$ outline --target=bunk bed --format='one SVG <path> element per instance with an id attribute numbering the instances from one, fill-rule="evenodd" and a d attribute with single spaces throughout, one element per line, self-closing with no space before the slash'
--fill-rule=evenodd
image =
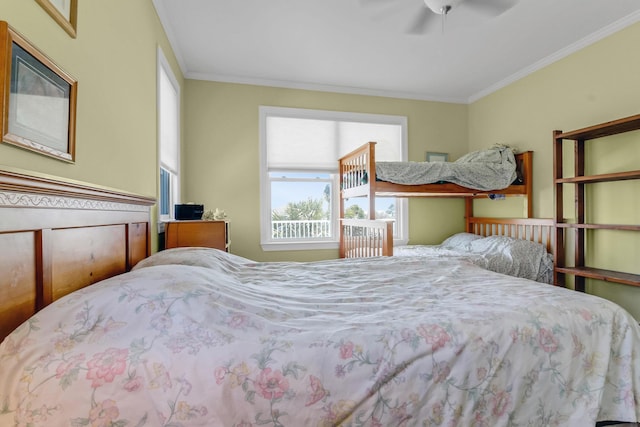
<path id="1" fill-rule="evenodd" d="M 376 167 L 375 142 L 368 142 L 339 159 L 340 194 L 340 215 L 342 222 L 340 229 L 340 257 L 389 256 L 393 254 L 393 244 L 391 226 L 388 221 L 375 221 L 375 197 L 433 197 L 464 198 L 465 204 L 466 232 L 481 232 L 494 234 L 505 232 L 507 236 L 518 228 L 526 227 L 549 226 L 549 220 L 545 219 L 539 220 L 533 219 L 532 189 L 533 179 L 533 151 L 528 151 L 515 154 L 516 178 L 507 188 L 491 190 L 480 190 L 466 187 L 450 182 L 406 185 L 376 179 Z M 494 220 L 473 219 L 473 199 L 485 197 L 493 197 L 497 195 L 508 197 L 522 197 L 526 205 L 526 216 L 529 221 L 520 221 L 516 219 L 499 226 Z M 369 205 L 369 219 L 365 221 L 352 219 L 344 219 L 345 200 L 354 197 L 367 197 Z M 549 227 L 543 232 L 548 233 Z"/>
<path id="2" fill-rule="evenodd" d="M 0 324 L 12 327 L 0 330 L 0 425 L 137 425 L 172 426 L 256 425 L 283 426 L 324 425 L 569 425 L 592 426 L 598 421 L 615 420 L 637 422 L 640 416 L 632 397 L 640 394 L 640 327 L 627 312 L 609 301 L 565 289 L 502 275 L 454 260 L 383 257 L 312 262 L 257 262 L 211 248 L 176 248 L 149 255 L 149 207 L 153 199 L 82 184 L 4 171 L 0 172 L 0 280 Z"/>
<path id="3" fill-rule="evenodd" d="M 369 142 L 349 153 L 339 159 L 339 169 L 341 196 L 341 200 L 356 197 L 368 196 L 371 206 L 370 215 L 375 212 L 374 201 L 375 197 L 460 197 L 470 202 L 475 198 L 497 195 L 524 197 L 527 204 L 527 217 L 531 217 L 533 213 L 532 206 L 532 185 L 533 151 L 528 151 L 515 154 L 516 168 L 518 179 L 507 188 L 494 190 L 479 190 L 448 182 L 439 182 L 427 184 L 407 185 L 372 179 L 368 177 L 376 177 L 376 169 L 375 142 Z"/>

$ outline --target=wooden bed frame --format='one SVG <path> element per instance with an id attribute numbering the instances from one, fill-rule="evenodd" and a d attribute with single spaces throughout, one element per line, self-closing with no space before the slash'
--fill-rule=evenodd
<path id="1" fill-rule="evenodd" d="M 389 256 L 393 255 L 393 221 L 383 220 L 347 219 L 341 220 L 340 258 L 355 258 L 381 256 Z"/>
<path id="2" fill-rule="evenodd" d="M 471 217 L 467 219 L 466 231 L 470 233 L 477 234 L 481 236 L 505 236 L 539 243 L 545 246 L 548 253 L 554 254 L 556 247 L 554 237 L 554 220 L 551 218 L 478 218 Z"/>
<path id="3" fill-rule="evenodd" d="M 392 222 L 385 220 L 346 219 L 341 224 L 340 258 L 353 258 L 379 256 L 393 256 L 393 237 Z M 555 250 L 554 233 L 554 221 L 550 218 L 497 218 L 467 217 L 466 224 L 466 232 L 485 236 L 504 236 L 537 242 L 545 246 L 548 252 L 553 254 Z"/>
<path id="4" fill-rule="evenodd" d="M 533 175 L 533 151 L 515 154 L 518 174 L 523 180 L 522 184 L 514 184 L 503 190 L 484 191 L 467 188 L 453 183 L 441 183 L 417 185 L 406 185 L 374 180 L 369 177 L 376 177 L 375 158 L 375 142 L 369 142 L 339 159 L 339 171 L 341 195 L 340 202 L 340 212 L 342 218 L 344 211 L 344 199 L 355 197 L 369 197 L 369 207 L 370 219 L 375 219 L 375 197 L 450 197 L 464 198 L 466 202 L 466 212 L 472 212 L 472 203 L 474 198 L 485 197 L 495 194 L 504 195 L 508 197 L 516 196 L 525 198 L 527 205 L 527 217 L 533 217 L 532 191 Z"/>
<path id="5" fill-rule="evenodd" d="M 14 169 L 2 168 L 0 172 L 0 282 L 0 341 L 10 332 L 33 314 L 55 300 L 75 290 L 112 276 L 128 271 L 140 260 L 150 255 L 150 207 L 156 199 L 92 185 Z"/>
<path id="6" fill-rule="evenodd" d="M 369 207 L 369 220 L 342 219 L 340 230 L 340 257 L 389 256 L 393 254 L 392 223 L 375 220 L 375 197 L 430 197 L 465 198 L 466 232 L 484 235 L 503 235 L 531 240 L 538 239 L 546 245 L 549 252 L 553 249 L 551 241 L 553 223 L 552 219 L 533 219 L 532 187 L 533 179 L 533 151 L 515 154 L 518 176 L 522 182 L 513 184 L 506 189 L 490 191 L 484 191 L 468 188 L 452 183 L 440 183 L 416 185 L 397 184 L 370 178 L 376 176 L 375 155 L 375 142 L 369 142 L 339 159 L 340 199 L 340 217 L 344 218 L 344 200 L 353 197 L 368 197 Z M 528 222 L 523 219 L 507 219 L 473 218 L 473 199 L 481 197 L 486 197 L 497 194 L 511 197 L 515 196 L 525 198 Z"/>

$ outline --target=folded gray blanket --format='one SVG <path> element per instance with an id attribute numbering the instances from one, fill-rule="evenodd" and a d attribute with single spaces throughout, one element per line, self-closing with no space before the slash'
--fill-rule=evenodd
<path id="1" fill-rule="evenodd" d="M 508 187 L 516 178 L 516 162 L 513 152 L 510 148 L 503 146 L 469 153 L 454 162 L 376 162 L 376 179 L 404 185 L 436 183 L 441 182 L 451 182 L 465 187 L 484 191 L 499 190 Z"/>

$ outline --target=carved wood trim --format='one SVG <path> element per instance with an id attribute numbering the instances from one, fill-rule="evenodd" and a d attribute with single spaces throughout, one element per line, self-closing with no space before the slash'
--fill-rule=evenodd
<path id="1" fill-rule="evenodd" d="M 148 206 L 155 204 L 155 198 L 148 197 L 100 186 L 91 185 L 77 181 L 65 180 L 45 175 L 36 175 L 31 172 L 21 171 L 17 169 L 0 169 L 0 204 L 9 206 L 71 208 L 78 209 L 103 209 L 116 208 L 116 204 Z"/>

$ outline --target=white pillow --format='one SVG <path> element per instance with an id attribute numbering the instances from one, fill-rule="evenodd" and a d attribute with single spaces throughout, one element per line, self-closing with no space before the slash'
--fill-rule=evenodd
<path id="1" fill-rule="evenodd" d="M 536 242 L 502 236 L 490 236 L 483 239 L 473 241 L 469 244 L 471 252 L 481 255 L 485 264 L 484 268 L 504 274 L 549 283 L 551 279 L 552 261 L 544 246 Z"/>
<path id="2" fill-rule="evenodd" d="M 470 233 L 462 232 L 453 235 L 444 240 L 440 246 L 451 249 L 465 250 L 468 251 L 470 243 L 477 240 L 482 239 L 482 236 Z"/>

